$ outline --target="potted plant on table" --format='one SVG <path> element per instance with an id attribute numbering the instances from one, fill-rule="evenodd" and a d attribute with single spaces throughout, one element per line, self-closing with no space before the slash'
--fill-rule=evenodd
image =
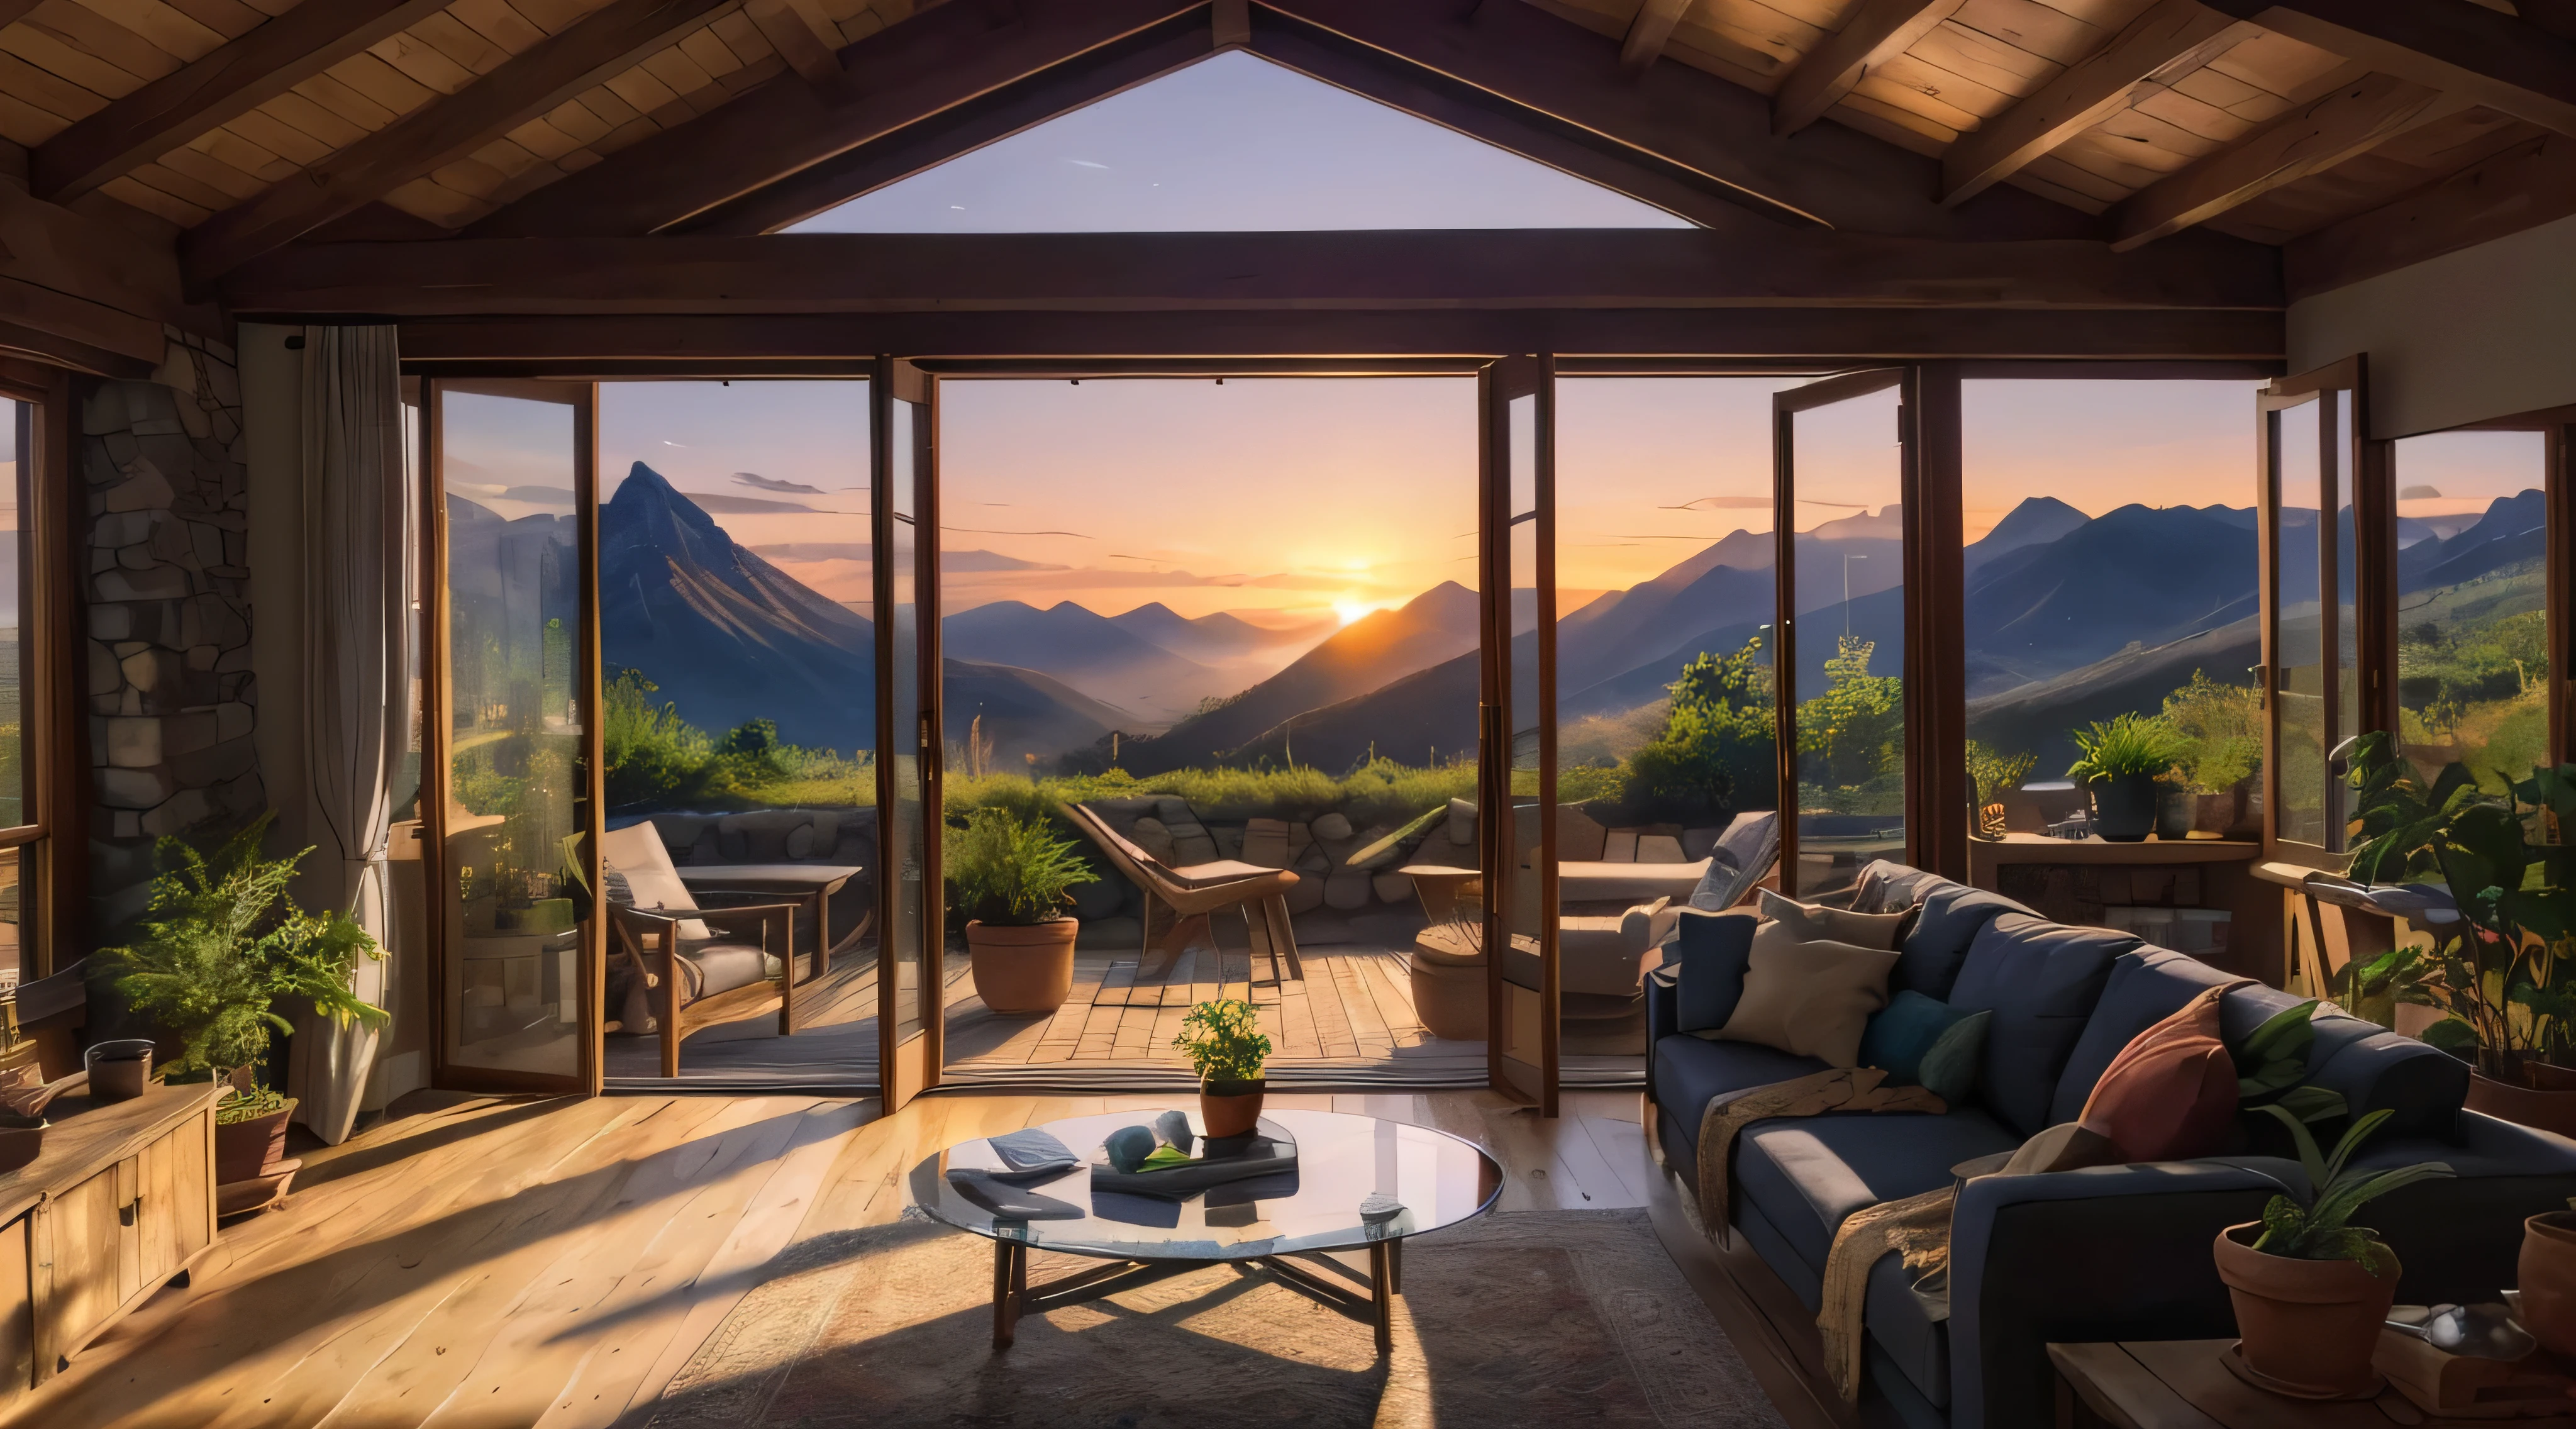
<path id="1" fill-rule="evenodd" d="M 962 831 L 952 833 L 946 852 L 946 875 L 954 905 L 964 912 L 972 978 L 978 997 L 997 1015 L 1033 1015 L 1053 1012 L 1070 995 L 1078 919 L 1064 912 L 1071 887 L 1099 880 L 1078 856 L 1076 843 L 1053 835 L 1038 818 L 1023 822 L 1004 808 L 974 810 Z"/>
<path id="2" fill-rule="evenodd" d="M 2453 1175 L 2451 1167 L 2437 1161 L 2372 1172 L 2347 1166 L 2353 1154 L 2394 1112 L 2377 1110 L 2354 1121 L 2330 1155 L 2321 1154 L 2305 1123 L 2285 1107 L 2258 1107 L 2284 1123 L 2293 1139 L 2308 1183 L 2306 1196 L 2283 1193 L 2268 1201 L 2261 1220 L 2226 1228 L 2213 1243 L 2216 1269 L 2229 1290 L 2238 1323 L 2241 1359 L 2266 1387 L 2297 1398 L 2332 1399 L 2358 1394 L 2373 1383 L 2371 1362 L 2403 1268 L 2374 1231 L 2349 1223 L 2361 1206 L 2402 1186 Z"/>
<path id="3" fill-rule="evenodd" d="M 1206 1136 L 1224 1137 L 1248 1134 L 1258 1122 L 1265 1093 L 1262 1066 L 1272 1043 L 1257 1028 L 1257 1015 L 1252 1003 L 1230 998 L 1194 1004 L 1184 1017 L 1181 1034 L 1171 1044 L 1190 1061 L 1201 1080 L 1201 1112 Z"/>
<path id="4" fill-rule="evenodd" d="M 2357 739 L 2350 756 L 2361 844 L 2352 857 L 2350 877 L 2374 887 L 2433 878 L 2443 884 L 2457 917 L 2416 920 L 2432 931 L 2429 942 L 2398 947 L 2350 973 L 2351 994 L 2356 1001 L 2384 995 L 2445 1014 L 2420 1035 L 2472 1064 L 2469 1108 L 2560 1134 L 2576 1134 L 2576 846 L 2532 837 L 2576 826 L 2576 765 L 2538 770 L 2503 794 L 2482 790 L 2464 767 L 2451 764 L 2427 787 L 2384 732 Z"/>
<path id="5" fill-rule="evenodd" d="M 236 1088 L 216 1110 L 216 1169 L 219 1186 L 280 1177 L 286 1122 L 296 1102 L 259 1081 L 273 1032 L 294 1030 L 274 1006 L 282 998 L 300 998 L 335 1021 L 381 1025 L 388 1015 L 353 992 L 350 979 L 360 957 L 382 959 L 383 952 L 359 925 L 339 912 L 306 913 L 287 895 L 287 886 L 310 847 L 288 857 L 264 859 L 258 848 L 271 819 L 265 816 L 206 855 L 173 837 L 160 840 L 147 915 L 131 945 L 100 950 L 118 971 L 118 986 L 135 1008 L 180 1042 L 181 1052 L 161 1074 L 166 1082 L 229 1080 Z"/>
<path id="6" fill-rule="evenodd" d="M 2142 842 L 2155 827 L 2160 797 L 2158 781 L 2175 766 L 2180 744 L 2172 729 L 2159 717 L 2128 713 L 2073 733 L 2081 758 L 2067 770 L 2067 777 L 2090 787 L 2097 830 L 2106 841 Z"/>

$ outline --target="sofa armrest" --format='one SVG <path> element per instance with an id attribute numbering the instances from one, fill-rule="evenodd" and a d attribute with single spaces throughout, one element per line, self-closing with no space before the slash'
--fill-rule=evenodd
<path id="1" fill-rule="evenodd" d="M 1654 1043 L 1665 1037 L 1678 1035 L 1677 1017 L 1678 1001 L 1678 965 L 1668 964 L 1647 972 L 1643 979 L 1647 1026 L 1647 1044 L 1650 1058 Z"/>
<path id="2" fill-rule="evenodd" d="M 2233 1311 L 2214 1267 L 2210 1244 L 2222 1228 L 2256 1218 L 2281 1185 L 2304 1186 L 2304 1176 L 2292 1162 L 2247 1157 L 2241 1160 L 2152 1163 L 2036 1175 L 1979 1177 L 1963 1186 L 1954 1211 L 1951 1251 L 1951 1422 L 1958 1429 L 2050 1423 L 2053 1383 L 2047 1342 L 2216 1337 L 2233 1333 Z"/>

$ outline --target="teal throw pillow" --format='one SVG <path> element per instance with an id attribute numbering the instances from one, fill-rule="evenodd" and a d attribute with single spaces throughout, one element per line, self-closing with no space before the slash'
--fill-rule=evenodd
<path id="1" fill-rule="evenodd" d="M 1921 1085 L 1952 1105 L 1964 1104 L 1974 1093 L 1990 1012 L 1970 1013 L 1918 992 L 1900 990 L 1866 1024 L 1859 1052 L 1859 1064 L 1887 1071 L 1889 1085 Z"/>

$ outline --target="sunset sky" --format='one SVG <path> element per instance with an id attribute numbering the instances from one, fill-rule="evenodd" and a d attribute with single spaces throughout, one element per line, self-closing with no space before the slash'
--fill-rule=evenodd
<path id="1" fill-rule="evenodd" d="M 1299 619 L 1393 605 L 1446 578 L 1474 584 L 1475 383 L 1465 378 L 946 382 L 942 390 L 948 609 L 1011 596 L 1042 605 L 1069 598 L 1107 615 L 1156 599 L 1191 617 L 1226 608 Z M 814 230 L 923 231 L 1678 225 L 1663 212 L 1241 54 L 1228 54 L 1077 112 L 809 220 Z M 641 459 L 704 500 L 734 536 L 837 600 L 866 601 L 867 407 L 864 382 L 603 383 L 599 421 L 603 497 Z M 1647 579 L 1732 530 L 1770 527 L 1771 393 L 1806 378 L 1566 379 L 1559 384 L 1561 604 Z M 2253 499 L 2253 382 L 1978 381 L 1966 393 L 1967 530 L 1973 540 L 2026 497 L 2048 494 L 2095 515 L 2124 504 L 2249 506 Z M 509 515 L 570 507 L 566 409 L 458 397 L 448 435 L 451 488 Z M 1798 528 L 1888 506 L 1898 495 L 1893 391 L 1800 418 Z M 2483 502 L 2531 483 L 2539 451 L 2519 434 L 2460 434 L 2401 446 L 2400 481 L 2444 493 L 2408 502 L 2409 515 Z"/>

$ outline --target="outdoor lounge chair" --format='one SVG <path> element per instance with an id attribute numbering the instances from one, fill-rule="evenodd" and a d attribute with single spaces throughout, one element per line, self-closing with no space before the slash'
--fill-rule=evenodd
<path id="1" fill-rule="evenodd" d="M 1204 932 L 1215 947 L 1211 914 L 1227 908 L 1241 907 L 1255 956 L 1268 952 L 1275 985 L 1285 979 L 1303 979 L 1285 895 L 1297 886 L 1300 876 L 1293 871 L 1230 860 L 1170 868 L 1117 832 L 1096 812 L 1078 803 L 1058 806 L 1068 820 L 1099 846 L 1112 864 L 1144 893 L 1144 940 L 1140 945 L 1139 980 L 1167 974 L 1197 935 Z M 1143 956 L 1152 943 L 1153 905 L 1158 898 L 1172 909 L 1176 920 L 1161 940 L 1162 960 L 1149 970 Z"/>
<path id="2" fill-rule="evenodd" d="M 1686 896 L 1689 906 L 1702 911 L 1720 912 L 1738 905 L 1777 864 L 1780 850 L 1780 827 L 1778 811 L 1749 811 L 1737 814 L 1715 844 L 1702 881 Z"/>
<path id="3" fill-rule="evenodd" d="M 648 1005 L 660 1031 L 662 1076 L 680 1075 L 680 1042 L 697 1028 L 756 1014 L 776 999 L 781 1037 L 793 1032 L 793 903 L 778 902 L 714 909 L 702 908 L 679 877 L 661 837 L 649 821 L 601 836 L 604 866 L 622 875 L 634 899 L 631 905 L 612 900 L 609 909 L 618 952 L 628 964 L 640 991 L 626 998 L 626 1010 L 639 1013 Z M 738 941 L 741 929 L 757 926 L 757 943 Z M 631 1030 L 641 1030 L 640 1021 L 621 1020 Z"/>

